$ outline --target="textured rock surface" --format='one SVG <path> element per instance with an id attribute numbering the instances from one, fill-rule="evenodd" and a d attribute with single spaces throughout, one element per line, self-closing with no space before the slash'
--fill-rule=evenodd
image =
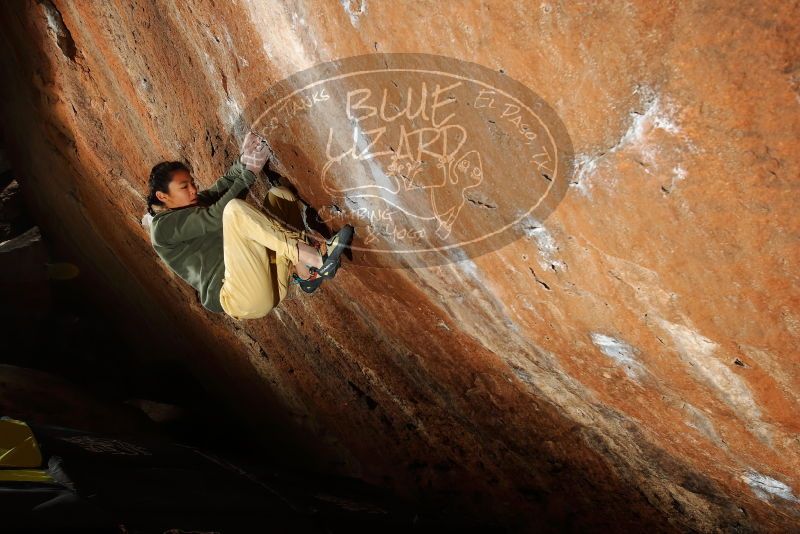
<path id="1" fill-rule="evenodd" d="M 35 217 L 73 253 L 96 268 L 92 283 L 107 293 L 111 311 L 124 314 L 114 303 L 125 302 L 131 333 L 147 331 L 154 346 L 184 351 L 202 381 L 225 397 L 264 432 L 259 438 L 299 443 L 324 466 L 411 493 L 417 488 L 451 503 L 469 503 L 475 514 L 500 513 L 510 525 L 618 529 L 646 525 L 656 530 L 795 531 L 800 521 L 800 354 L 798 174 L 800 170 L 800 9 L 788 3 L 689 2 L 678 6 L 640 1 L 591 4 L 544 2 L 381 3 L 350 0 L 339 2 L 65 2 L 2 3 L 3 133 Z M 309 298 L 295 294 L 264 320 L 241 323 L 205 313 L 191 290 L 159 264 L 141 225 L 148 169 L 159 159 L 185 158 L 200 183 L 207 187 L 232 159 L 223 142 L 238 112 L 273 82 L 319 62 L 376 51 L 433 53 L 468 60 L 499 70 L 533 89 L 554 107 L 572 136 L 577 168 L 568 194 L 555 213 L 527 236 L 491 254 L 444 266 L 412 270 L 382 270 L 350 265 L 325 290 Z M 320 193 L 289 170 L 286 177 L 309 199 Z M 280 161 L 283 170 L 303 161 L 303 139 L 296 139 L 297 161 Z"/>

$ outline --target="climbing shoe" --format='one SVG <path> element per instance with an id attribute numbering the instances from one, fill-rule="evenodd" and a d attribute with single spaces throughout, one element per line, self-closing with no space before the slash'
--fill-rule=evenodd
<path id="1" fill-rule="evenodd" d="M 298 285 L 305 293 L 312 293 L 320 287 L 324 280 L 333 278 L 341 264 L 341 254 L 349 245 L 352 239 L 354 231 L 352 226 L 346 225 L 336 234 L 331 239 L 313 246 L 319 250 L 323 260 L 323 265 L 319 268 L 307 266 L 312 275 L 307 279 L 301 278 L 297 273 L 293 273 L 292 278 L 292 282 Z"/>
<path id="2" fill-rule="evenodd" d="M 327 252 L 323 257 L 323 265 L 318 269 L 311 267 L 308 269 L 314 274 L 318 274 L 321 278 L 325 279 L 334 277 L 340 265 L 340 258 L 342 253 L 349 245 L 353 237 L 354 231 L 353 227 L 349 225 L 345 225 L 342 229 L 329 240 L 325 242 Z"/>
<path id="3" fill-rule="evenodd" d="M 304 292 L 308 293 L 312 293 L 317 290 L 324 280 L 318 273 L 312 272 L 311 276 L 307 280 L 300 277 L 295 273 L 292 274 L 292 279 L 293 283 L 297 284 Z"/>

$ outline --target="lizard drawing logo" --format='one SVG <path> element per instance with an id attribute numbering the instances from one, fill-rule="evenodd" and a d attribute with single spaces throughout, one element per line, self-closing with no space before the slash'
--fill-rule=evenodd
<path id="1" fill-rule="evenodd" d="M 486 253 L 525 235 L 528 220 L 544 221 L 564 196 L 572 169 L 572 146 L 562 122 L 544 100 L 508 75 L 477 64 L 431 54 L 372 54 L 333 61 L 300 71 L 272 86 L 242 112 L 235 128 L 254 130 L 266 138 L 274 155 L 270 166 L 298 191 L 298 196 L 315 208 L 317 222 L 329 228 L 351 223 L 360 237 L 350 247 L 361 252 L 357 260 L 377 266 L 394 265 L 392 257 L 402 266 L 439 264 Z"/>
<path id="2" fill-rule="evenodd" d="M 435 236 L 443 240 L 448 238 L 467 200 L 466 190 L 477 187 L 484 181 L 484 171 L 480 153 L 477 149 L 466 150 L 468 132 L 461 124 L 449 124 L 455 114 L 451 114 L 437 123 L 434 113 L 425 114 L 425 103 L 421 104 L 416 113 L 400 113 L 388 116 L 365 104 L 365 98 L 359 101 L 358 109 L 370 108 L 369 112 L 357 117 L 350 98 L 357 93 L 371 94 L 369 88 L 348 92 L 348 116 L 357 123 L 352 130 L 352 142 L 346 151 L 333 156 L 334 129 L 330 128 L 326 150 L 328 158 L 321 171 L 321 181 L 326 191 L 333 196 L 346 195 L 350 198 L 373 198 L 384 202 L 411 218 L 436 222 Z M 349 185 L 340 176 L 349 167 L 341 163 L 370 161 L 373 181 Z M 402 117 L 409 120 L 427 120 L 431 125 L 410 130 L 405 122 L 396 123 Z M 368 121 L 372 122 L 371 128 L 365 131 L 360 125 Z M 390 138 L 397 140 L 397 148 L 386 144 Z M 415 92 L 409 90 L 407 112 Z M 427 95 L 427 86 L 423 82 L 420 95 Z M 443 89 L 437 85 L 432 95 L 439 95 Z M 446 89 L 453 89 L 461 84 L 454 84 Z M 385 100 L 381 107 L 386 108 Z"/>

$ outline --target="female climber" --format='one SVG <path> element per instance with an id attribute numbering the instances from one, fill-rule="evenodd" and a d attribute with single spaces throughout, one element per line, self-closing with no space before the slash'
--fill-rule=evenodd
<path id="1" fill-rule="evenodd" d="M 209 189 L 199 192 L 187 167 L 181 162 L 161 162 L 153 167 L 149 180 L 148 212 L 152 218 L 150 225 L 151 242 L 155 251 L 169 268 L 198 291 L 203 307 L 215 313 L 223 312 L 236 319 L 253 319 L 263 317 L 287 295 L 290 269 L 294 266 L 293 280 L 307 293 L 313 292 L 326 280 L 334 277 L 340 264 L 341 253 L 348 246 L 353 234 L 353 227 L 346 225 L 328 241 L 316 240 L 310 245 L 304 230 L 292 230 L 287 225 L 299 222 L 298 200 L 288 188 L 272 186 L 266 199 L 274 216 L 263 213 L 237 197 L 251 186 L 266 162 L 269 152 L 265 140 L 250 131 L 245 138 L 240 157 Z M 301 221 L 295 228 L 304 228 Z"/>

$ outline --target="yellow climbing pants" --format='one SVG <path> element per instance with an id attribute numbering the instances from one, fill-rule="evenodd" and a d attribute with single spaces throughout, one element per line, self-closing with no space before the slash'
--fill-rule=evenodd
<path id="1" fill-rule="evenodd" d="M 288 229 L 287 224 L 302 228 L 301 218 L 296 199 L 290 190 L 280 187 L 273 187 L 268 194 L 267 207 L 272 214 L 263 213 L 242 200 L 234 199 L 228 202 L 223 211 L 223 248 L 225 272 L 219 297 L 221 305 L 226 314 L 236 319 L 254 319 L 263 317 L 285 297 L 288 291 L 290 266 L 299 262 L 297 243 L 304 240 L 304 232 Z"/>

